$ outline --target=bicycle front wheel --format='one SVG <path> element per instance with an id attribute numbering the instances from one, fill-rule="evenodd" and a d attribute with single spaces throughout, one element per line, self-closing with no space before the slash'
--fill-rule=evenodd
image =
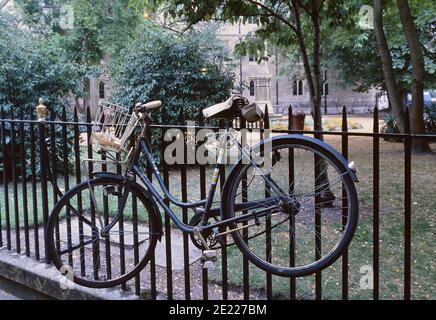
<path id="1" fill-rule="evenodd" d="M 72 189 L 63 196 L 53 210 L 48 222 L 47 233 L 48 250 L 53 263 L 67 279 L 84 286 L 94 288 L 102 288 L 111 287 L 125 283 L 139 273 L 145 266 L 153 254 L 160 233 L 157 213 L 150 201 L 138 186 L 134 183 L 128 194 L 125 206 L 120 214 L 119 209 L 125 189 L 124 180 L 120 177 L 105 177 L 92 180 L 81 184 Z"/>
<path id="2" fill-rule="evenodd" d="M 238 230 L 231 233 L 235 242 L 244 255 L 254 264 L 264 270 L 280 276 L 297 277 L 312 274 L 327 267 L 337 260 L 348 246 L 353 236 L 358 221 L 358 203 L 356 191 L 352 178 L 344 165 L 336 156 L 319 144 L 309 141 L 301 142 L 297 139 L 290 138 L 273 143 L 270 147 L 264 146 L 263 163 L 239 164 L 229 178 L 229 186 L 223 202 L 224 212 L 230 218 L 246 216 L 250 218 L 238 224 L 232 224 L 231 229 Z"/>

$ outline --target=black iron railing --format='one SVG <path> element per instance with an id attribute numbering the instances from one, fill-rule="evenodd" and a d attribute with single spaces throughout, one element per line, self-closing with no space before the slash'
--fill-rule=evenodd
<path id="1" fill-rule="evenodd" d="M 2 191 L 0 206 L 0 246 L 43 262 L 50 264 L 43 230 L 50 212 L 60 195 L 57 189 L 60 180 L 65 191 L 82 181 L 81 161 L 84 157 L 91 158 L 95 156 L 90 144 L 82 140 L 90 136 L 91 128 L 91 117 L 88 109 L 86 121 L 80 122 L 76 109 L 72 121 L 67 121 L 67 113 L 64 109 L 59 120 L 53 112 L 49 121 L 24 120 L 22 113 L 18 120 L 13 113 L 0 112 L 2 163 L 0 190 Z M 404 189 L 403 212 L 404 216 L 403 239 L 403 298 L 407 300 L 412 298 L 412 285 L 411 276 L 413 272 L 411 263 L 412 215 L 412 140 L 417 139 L 434 139 L 435 136 L 411 134 L 408 124 L 404 134 L 385 134 L 379 132 L 379 112 L 375 110 L 373 118 L 373 133 L 349 132 L 346 108 L 343 109 L 341 132 L 298 131 L 293 129 L 290 118 L 287 130 L 270 130 L 274 134 L 306 134 L 316 136 L 340 136 L 341 153 L 348 159 L 351 137 L 361 137 L 372 139 L 372 219 L 372 266 L 373 270 L 372 289 L 372 299 L 381 299 L 380 232 L 380 213 L 383 206 L 380 202 L 380 139 L 401 139 L 404 146 Z M 186 299 L 197 298 L 200 290 L 202 299 L 210 299 L 211 284 L 220 288 L 219 298 L 228 300 L 230 291 L 241 292 L 240 298 L 249 299 L 253 290 L 250 285 L 253 267 L 244 256 L 241 261 L 242 267 L 241 283 L 237 284 L 229 282 L 230 274 L 228 248 L 221 248 L 220 264 L 220 281 L 211 279 L 207 269 L 203 269 L 200 276 L 194 275 L 190 267 L 189 252 L 190 241 L 188 235 L 183 235 L 183 256 L 184 266 L 181 274 L 183 286 L 182 291 L 175 287 L 171 247 L 172 235 L 172 227 L 167 215 L 164 219 L 166 265 L 164 280 L 157 270 L 156 259 L 152 258 L 145 272 L 149 272 L 149 287 L 143 288 L 139 275 L 127 284 L 122 285 L 122 289 L 126 290 L 130 287 L 139 295 L 146 289 L 151 299 L 156 299 L 162 288 L 158 285 L 161 280 L 166 282 L 164 296 L 168 299 L 182 298 Z M 207 183 L 206 166 L 182 167 L 177 171 L 172 170 L 162 161 L 162 169 L 164 181 L 170 188 L 170 179 L 180 179 L 180 196 L 183 201 L 187 201 L 190 193 L 195 193 L 202 198 L 206 197 Z M 341 283 L 340 290 L 342 299 L 348 299 L 350 290 L 350 269 L 349 252 L 345 252 L 340 263 L 341 276 L 336 280 Z M 262 297 L 270 299 L 278 297 L 274 291 L 273 276 L 266 272 L 263 290 L 257 285 L 256 289 Z M 300 279 L 281 279 L 289 283 L 285 299 L 299 299 L 298 283 Z M 319 272 L 315 275 L 314 294 L 315 299 L 329 298 L 323 294 L 323 272 Z M 149 128 L 150 135 L 154 132 L 161 135 L 162 140 L 166 130 L 176 128 L 187 130 L 185 126 L 172 126 L 156 125 Z M 266 129 L 270 129 L 270 122 L 267 114 L 265 121 L 249 126 L 250 129 L 257 129 L 262 140 Z M 195 191 L 188 184 L 188 170 L 198 171 L 199 181 Z M 182 212 L 183 223 L 189 222 L 189 212 L 185 208 Z M 234 121 L 234 128 L 244 128 L 248 126 L 242 121 Z M 226 168 L 222 167 L 221 187 L 224 181 Z M 406 123 L 409 123 L 409 112 L 406 110 Z M 207 127 L 200 124 L 197 130 Z M 370 177 L 360 176 L 361 181 Z M 88 171 L 93 172 L 91 163 Z M 217 127 L 208 127 L 217 131 Z M 105 155 L 101 154 L 101 159 L 105 159 Z M 215 291 L 212 298 L 217 298 Z M 147 175 L 152 178 L 150 170 Z M 103 170 L 109 169 L 103 165 Z M 119 173 L 121 168 L 115 168 Z M 288 114 L 292 114 L 291 107 Z"/>

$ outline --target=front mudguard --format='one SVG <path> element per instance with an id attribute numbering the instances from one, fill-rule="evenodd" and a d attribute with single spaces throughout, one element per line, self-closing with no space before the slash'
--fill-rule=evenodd
<path id="1" fill-rule="evenodd" d="M 348 173 L 354 182 L 360 182 L 355 172 L 349 167 L 349 163 L 345 157 L 330 145 L 320 140 L 309 137 L 303 135 L 295 134 L 291 134 L 287 135 L 283 135 L 274 137 L 270 139 L 261 141 L 251 148 L 252 152 L 260 151 L 262 145 L 271 143 L 272 146 L 279 145 L 284 143 L 288 143 L 310 147 L 319 151 L 328 153 L 335 158 L 343 165 L 346 170 L 347 171 L 342 173 Z M 233 166 L 236 167 L 237 165 Z M 239 159 L 242 160 L 242 158 Z"/>
<path id="2" fill-rule="evenodd" d="M 317 150 L 334 158 L 342 165 L 344 172 L 340 172 L 343 174 L 349 174 L 354 182 L 359 182 L 357 175 L 349 166 L 349 162 L 345 158 L 345 157 L 332 147 L 324 142 L 320 140 L 297 134 L 291 134 L 289 135 L 280 135 L 267 140 L 262 140 L 251 148 L 250 147 L 250 152 L 261 153 L 262 147 L 269 146 L 273 147 L 278 145 L 287 144 L 292 144 L 304 146 Z M 222 195 L 225 195 L 229 193 L 233 178 L 239 171 L 241 166 L 243 166 L 242 155 L 232 167 L 223 188 Z M 221 215 L 223 218 L 223 213 L 221 209 Z"/>

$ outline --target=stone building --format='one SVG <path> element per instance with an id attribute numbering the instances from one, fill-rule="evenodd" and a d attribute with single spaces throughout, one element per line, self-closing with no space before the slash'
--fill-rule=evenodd
<path id="1" fill-rule="evenodd" d="M 309 94 L 305 78 L 303 77 L 292 80 L 285 76 L 280 76 L 280 71 L 284 63 L 272 55 L 267 62 L 263 61 L 259 64 L 256 57 L 252 56 L 247 56 L 234 60 L 236 67 L 235 73 L 237 84 L 241 81 L 245 84 L 243 94 L 252 102 L 256 102 L 260 104 L 268 104 L 270 110 L 277 114 L 282 114 L 286 113 L 290 104 L 296 109 L 303 109 L 306 113 L 310 112 L 309 103 Z M 337 75 L 333 69 L 325 69 L 322 76 L 323 84 L 322 106 L 325 113 L 338 113 L 345 104 L 351 112 L 367 112 L 372 111 L 377 104 L 378 93 L 376 89 L 372 89 L 367 92 L 358 92 L 349 87 L 344 86 L 339 80 Z M 251 33 L 255 32 L 257 25 L 248 23 L 249 24 L 223 24 L 218 32 L 218 37 L 222 40 L 226 42 L 230 50 L 233 51 L 236 45 Z"/>

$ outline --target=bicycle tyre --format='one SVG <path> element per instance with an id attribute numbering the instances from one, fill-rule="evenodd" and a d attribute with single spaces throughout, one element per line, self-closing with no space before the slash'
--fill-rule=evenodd
<path id="1" fill-rule="evenodd" d="M 301 139 L 296 135 L 291 135 L 277 139 L 272 139 L 267 142 L 273 142 L 269 145 L 264 143 L 263 146 L 267 150 L 273 150 L 279 148 L 284 148 L 288 146 L 299 147 L 310 150 L 328 160 L 339 172 L 343 173 L 342 180 L 343 186 L 346 190 L 348 203 L 348 213 L 347 222 L 343 230 L 342 237 L 335 247 L 326 255 L 314 262 L 303 266 L 295 267 L 278 266 L 261 257 L 250 248 L 244 238 L 243 232 L 239 231 L 232 232 L 231 235 L 242 254 L 248 258 L 248 260 L 261 269 L 278 276 L 289 277 L 301 277 L 310 275 L 322 270 L 333 264 L 343 253 L 348 247 L 351 242 L 357 226 L 358 220 L 358 201 L 357 192 L 354 183 L 353 178 L 350 174 L 348 168 L 344 165 L 344 161 L 338 158 L 338 154 L 332 153 L 332 148 L 317 140 L 308 138 Z M 222 205 L 223 219 L 229 219 L 235 217 L 235 210 L 233 209 L 239 186 L 239 184 L 242 180 L 241 176 L 251 164 L 242 164 L 241 162 L 237 164 L 229 175 L 223 192 Z M 230 228 L 237 228 L 236 223 Z M 249 193 L 254 193 L 251 189 Z"/>
<path id="2" fill-rule="evenodd" d="M 141 259 L 138 258 L 133 269 L 125 273 L 109 279 L 92 279 L 88 272 L 86 278 L 82 275 L 74 274 L 71 280 L 76 284 L 91 288 L 108 288 L 123 284 L 137 275 L 147 265 L 153 254 L 158 240 L 162 232 L 160 216 L 153 204 L 145 193 L 140 185 L 133 183 L 130 192 L 131 195 L 136 197 L 138 208 L 141 204 L 148 215 L 148 224 L 150 232 L 150 236 L 146 250 Z M 48 220 L 46 236 L 47 237 L 48 253 L 52 262 L 63 275 L 70 266 L 68 262 L 63 260 L 59 253 L 59 240 L 56 239 L 59 237 L 59 226 L 58 222 L 65 216 L 63 209 L 71 207 L 70 202 L 83 191 L 90 188 L 87 181 L 76 186 L 67 192 L 58 202 L 54 208 Z M 111 177 L 101 177 L 93 179 L 89 183 L 94 188 L 100 185 L 109 186 L 121 186 L 125 183 L 123 177 L 115 175 Z M 118 247 L 127 246 L 125 243 L 117 243 Z M 73 234 L 67 234 L 67 237 L 73 238 Z M 125 236 L 123 232 L 119 231 L 119 234 Z M 137 238 L 140 231 L 136 231 Z M 97 239 L 99 243 L 104 239 Z M 98 244 L 102 246 L 105 244 Z"/>

